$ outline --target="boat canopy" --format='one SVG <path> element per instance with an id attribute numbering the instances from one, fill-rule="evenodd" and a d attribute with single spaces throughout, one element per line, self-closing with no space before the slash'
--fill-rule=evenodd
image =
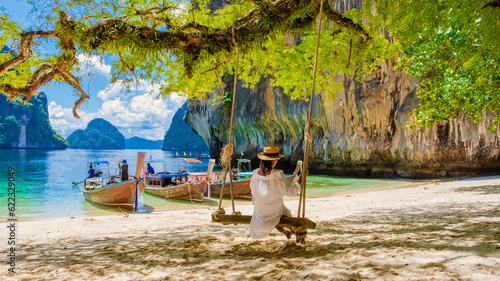
<path id="1" fill-rule="evenodd" d="M 238 163 L 238 171 L 236 175 L 236 176 L 243 177 L 250 177 L 252 176 L 251 161 L 252 160 L 246 159 L 237 159 Z"/>
<path id="2" fill-rule="evenodd" d="M 201 153 L 197 155 L 196 154 L 196 158 L 200 158 L 198 159 L 203 158 L 210 158 L 210 154 L 203 154 Z"/>
<path id="3" fill-rule="evenodd" d="M 109 176 L 110 176 L 110 165 L 109 161 L 105 160 L 93 160 L 95 161 L 88 162 L 87 165 L 87 169 L 89 169 L 91 165 L 92 166 L 96 169 L 95 170 L 94 178 L 103 178 Z M 101 164 L 107 165 L 104 167 L 107 167 L 107 173 L 103 173 L 103 166 L 98 167 Z"/>
<path id="4" fill-rule="evenodd" d="M 147 160 L 144 162 L 149 163 L 163 163 L 167 162 L 166 160 L 158 159 L 156 160 Z"/>
<path id="5" fill-rule="evenodd" d="M 181 173 L 179 173 L 173 174 L 175 173 L 167 174 L 163 174 L 159 177 L 162 178 L 162 179 L 165 178 L 179 177 L 188 176 L 189 174 L 185 172 Z"/>
<path id="6" fill-rule="evenodd" d="M 252 176 L 253 174 L 253 172 L 240 172 L 236 174 L 235 175 L 235 176 L 242 177 L 246 177 L 248 178 Z"/>
<path id="7" fill-rule="evenodd" d="M 190 158 L 178 158 L 185 161 L 189 163 L 203 163 L 199 160 Z"/>

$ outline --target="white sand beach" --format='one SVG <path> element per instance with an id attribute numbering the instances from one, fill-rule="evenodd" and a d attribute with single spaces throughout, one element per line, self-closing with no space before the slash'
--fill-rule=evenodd
<path id="1" fill-rule="evenodd" d="M 0 276 L 1 280 L 394 280 L 500 280 L 500 176 L 418 184 L 411 187 L 322 198 L 307 199 L 306 216 L 318 224 L 316 229 L 309 230 L 306 245 L 298 245 L 277 231 L 261 241 L 249 238 L 247 225 L 223 225 L 211 222 L 212 206 L 203 209 L 89 217 L 58 218 L 43 220 L 17 222 L 16 247 L 16 274 L 8 274 L 6 265 Z M 237 205 L 236 209 L 246 214 L 252 214 L 252 205 Z M 286 205 L 296 214 L 297 201 L 286 201 Z M 4 258 L 7 248 L 5 244 L 1 251 Z M 225 205 L 226 212 L 231 212 L 228 201 Z"/>

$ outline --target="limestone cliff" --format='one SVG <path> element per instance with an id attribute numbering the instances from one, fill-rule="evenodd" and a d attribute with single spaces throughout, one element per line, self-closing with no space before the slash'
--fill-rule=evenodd
<path id="1" fill-rule="evenodd" d="M 415 93 L 418 81 L 412 80 L 404 73 L 394 71 L 391 61 L 387 61 L 371 74 L 364 74 L 360 82 L 355 81 L 354 73 L 333 75 L 332 80 L 343 84 L 343 90 L 337 92 L 333 100 L 328 100 L 327 95 L 320 94 L 315 97 L 311 133 L 313 140 L 309 161 L 310 170 L 314 173 L 337 175 L 385 177 L 441 177 L 498 173 L 500 169 L 500 153 L 499 134 L 487 132 L 491 115 L 474 125 L 462 113 L 455 119 L 437 123 L 433 127 L 416 131 L 406 127 L 412 117 L 412 111 L 419 103 Z M 245 89 L 238 83 L 236 102 L 234 132 L 235 158 L 243 156 L 252 160 L 255 168 L 258 162 L 256 155 L 266 145 L 277 145 L 286 156 L 281 162 L 281 167 L 291 170 L 297 160 L 303 159 L 304 127 L 307 121 L 308 105 L 305 101 L 292 100 L 283 94 L 281 89 L 270 86 L 267 78 L 262 78 L 254 90 Z M 222 147 L 227 144 L 230 118 L 230 103 L 221 103 L 213 100 L 232 92 L 232 80 L 216 89 L 205 101 L 190 101 L 185 119 L 196 133 L 202 137 L 207 144 L 212 157 L 218 159 Z M 329 1 L 338 10 L 360 9 L 363 4 L 361 0 Z"/>
<path id="2" fill-rule="evenodd" d="M 23 104 L 17 101 L 8 101 L 6 94 L 0 94 L 0 148 L 29 148 L 52 149 L 65 149 L 68 145 L 66 141 L 52 129 L 49 121 L 47 97 L 42 91 L 29 100 L 29 104 Z"/>
<path id="3" fill-rule="evenodd" d="M 492 117 L 487 117 L 476 124 L 469 121 L 462 115 L 452 120 L 436 123 L 434 127 L 417 131 L 406 127 L 411 117 L 412 109 L 419 105 L 415 94 L 417 82 L 400 72 L 395 72 L 389 60 L 372 74 L 362 76 L 362 83 L 355 82 L 354 75 L 336 75 L 332 79 L 343 84 L 344 89 L 337 92 L 333 100 L 328 100 L 322 93 L 315 97 L 311 132 L 313 139 L 309 162 L 311 172 L 335 175 L 387 177 L 439 177 L 488 174 L 498 172 L 500 167 L 500 155 L 499 134 L 486 131 Z M 254 90 L 242 88 L 239 81 L 236 100 L 234 134 L 235 158 L 240 158 L 242 152 L 245 157 L 253 160 L 255 168 L 258 161 L 256 155 L 266 145 L 277 145 L 286 156 L 281 162 L 284 168 L 291 169 L 303 156 L 303 135 L 308 113 L 308 105 L 305 101 L 292 100 L 283 94 L 280 88 L 271 87 L 264 77 Z M 212 157 L 219 157 L 220 150 L 228 141 L 230 103 L 222 104 L 213 103 L 213 98 L 231 91 L 232 86 L 231 82 L 222 85 L 212 93 L 208 99 L 201 101 L 190 101 L 186 118 L 192 129 L 205 139 Z"/>
<path id="4" fill-rule="evenodd" d="M 188 125 L 184 119 L 186 113 L 187 107 L 187 102 L 185 102 L 177 111 L 174 115 L 169 129 L 165 132 L 164 139 L 161 146 L 161 150 L 172 151 L 206 151 L 207 147 L 203 139 L 193 132 L 189 125 Z"/>

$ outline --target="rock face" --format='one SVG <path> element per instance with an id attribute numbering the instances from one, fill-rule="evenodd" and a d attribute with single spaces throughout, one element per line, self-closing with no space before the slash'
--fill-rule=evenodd
<path id="1" fill-rule="evenodd" d="M 413 80 L 403 73 L 393 71 L 391 63 L 387 62 L 372 74 L 362 76 L 362 83 L 355 82 L 353 75 L 334 75 L 332 79 L 343 84 L 344 90 L 338 91 L 331 101 L 323 93 L 315 96 L 311 124 L 312 146 L 310 151 L 309 168 L 311 172 L 332 175 L 416 178 L 482 175 L 500 172 L 500 155 L 499 134 L 487 132 L 492 117 L 488 116 L 476 124 L 469 121 L 462 115 L 454 119 L 436 123 L 432 129 L 412 130 L 406 126 L 411 119 L 411 112 L 419 104 L 415 93 L 418 81 Z M 297 161 L 303 159 L 304 128 L 307 121 L 308 105 L 305 101 L 293 101 L 282 93 L 281 89 L 270 86 L 267 79 L 262 78 L 254 90 L 241 88 L 241 80 L 237 89 L 234 125 L 234 158 L 240 158 L 241 153 L 254 162 L 253 167 L 259 162 L 255 155 L 266 145 L 278 145 L 286 157 L 280 160 L 282 167 L 290 171 Z M 223 84 L 211 94 L 209 100 L 189 102 L 186 120 L 195 132 L 205 139 L 212 157 L 218 159 L 222 147 L 227 144 L 230 119 L 230 104 L 213 104 L 214 96 L 220 96 L 227 92 L 232 92 L 232 84 Z"/>
<path id="2" fill-rule="evenodd" d="M 170 126 L 168 130 L 166 131 L 161 149 L 169 151 L 186 151 L 207 151 L 207 146 L 202 138 L 193 132 L 191 128 L 184 119 L 186 113 L 187 105 L 187 101 L 178 110 L 174 115 Z"/>
<path id="3" fill-rule="evenodd" d="M 488 116 L 476 124 L 470 122 L 462 113 L 455 119 L 436 123 L 433 128 L 412 131 L 406 126 L 412 118 L 412 110 L 418 106 L 419 101 L 415 94 L 418 81 L 410 79 L 405 73 L 394 71 L 390 61 L 385 61 L 374 73 L 362 75 L 361 83 L 355 81 L 354 74 L 338 74 L 332 76 L 332 80 L 343 84 L 343 91 L 338 91 L 331 101 L 322 93 L 315 96 L 310 130 L 313 140 L 309 156 L 309 168 L 312 173 L 352 176 L 397 177 L 407 178 L 465 176 L 490 174 L 500 172 L 500 151 L 499 134 L 486 131 L 493 116 Z M 297 161 L 303 159 L 304 129 L 308 114 L 308 104 L 303 101 L 293 101 L 282 93 L 281 89 L 270 86 L 267 78 L 262 78 L 254 90 L 241 88 L 241 80 L 237 88 L 233 138 L 234 150 L 233 159 L 243 157 L 251 159 L 255 168 L 259 161 L 256 155 L 266 145 L 277 145 L 286 156 L 277 165 L 291 173 Z M 228 143 L 231 103 L 217 104 L 214 99 L 232 91 L 232 81 L 214 90 L 207 100 L 199 101 L 190 101 L 185 119 L 196 133 L 204 139 L 213 158 L 219 159 L 221 148 Z M 360 0 L 328 2 L 339 10 L 360 9 L 364 2 Z"/>
<path id="4" fill-rule="evenodd" d="M 0 148 L 28 148 L 51 149 L 65 149 L 68 145 L 66 141 L 52 129 L 49 121 L 47 97 L 43 92 L 41 92 L 29 100 L 29 104 L 26 105 L 16 101 L 10 102 L 4 94 L 0 94 Z"/>
<path id="5" fill-rule="evenodd" d="M 96 118 L 88 123 L 86 130 L 77 130 L 70 135 L 67 139 L 70 148 L 83 149 L 125 149 L 125 137 L 118 130 L 118 129 L 109 122 L 101 118 Z"/>

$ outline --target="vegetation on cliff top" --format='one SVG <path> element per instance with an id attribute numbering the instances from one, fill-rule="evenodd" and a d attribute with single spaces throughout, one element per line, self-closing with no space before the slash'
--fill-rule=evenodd
<path id="1" fill-rule="evenodd" d="M 85 130 L 77 130 L 70 135 L 67 139 L 70 148 L 87 149 L 125 149 L 125 137 L 118 130 L 118 129 L 109 122 L 101 118 L 96 118 L 89 122 Z"/>
<path id="2" fill-rule="evenodd" d="M 109 55 L 112 60 L 113 81 L 134 84 L 141 79 L 152 79 L 152 83 L 162 85 L 162 95 L 178 91 L 192 97 L 201 97 L 221 83 L 222 74 L 233 73 L 237 47 L 241 50 L 240 77 L 251 88 L 261 76 L 273 75 L 273 85 L 284 87 L 285 93 L 295 98 L 302 98 L 310 91 L 316 32 L 316 25 L 321 0 L 237 1 L 217 11 L 207 9 L 210 0 L 199 0 L 194 10 L 190 1 L 100 0 L 59 0 L 45 19 L 50 28 L 24 32 L 8 15 L 0 13 L 0 44 L 10 45 L 18 56 L 0 55 L 1 91 L 8 93 L 10 98 L 23 98 L 27 100 L 43 85 L 52 80 L 62 81 L 74 87 L 81 97 L 74 106 L 74 114 L 77 118 L 76 108 L 88 97 L 79 84 L 77 54 Z M 330 78 L 332 73 L 357 73 L 373 71 L 382 60 L 392 60 L 414 77 L 424 78 L 418 92 L 422 104 L 414 113 L 416 126 L 430 126 L 435 121 L 453 117 L 460 108 L 474 121 L 482 118 L 484 111 L 497 115 L 500 105 L 497 101 L 500 97 L 500 49 L 498 45 L 500 13 L 500 0 L 411 0 L 381 0 L 375 1 L 325 1 L 318 69 L 317 87 L 331 96 L 341 87 Z M 41 39 L 56 41 L 60 53 L 46 55 L 36 43 Z M 386 30 L 392 39 L 379 34 Z M 300 35 L 300 44 L 291 41 Z M 493 130 L 500 119 L 493 120 Z"/>
<path id="3" fill-rule="evenodd" d="M 0 148 L 9 148 L 13 147 L 13 144 L 18 142 L 19 140 L 20 131 L 20 127 L 17 121 L 13 115 L 12 115 L 4 118 L 5 117 L 0 117 Z"/>
<path id="4" fill-rule="evenodd" d="M 49 120 L 47 106 L 47 99 L 45 94 L 42 92 L 27 103 L 21 103 L 17 101 L 8 101 L 6 95 L 0 93 L 0 148 L 17 148 L 21 147 L 38 148 L 50 148 L 63 149 L 68 146 L 66 141 L 52 129 Z M 20 143 L 23 137 L 20 138 L 21 133 L 21 122 L 25 127 L 25 135 L 24 137 L 25 143 Z"/>
<path id="5" fill-rule="evenodd" d="M 170 126 L 168 130 L 166 131 L 161 149 L 164 150 L 177 150 L 182 151 L 187 150 L 192 151 L 196 150 L 201 151 L 207 151 L 207 146 L 203 139 L 192 131 L 191 127 L 184 121 L 184 117 L 187 109 L 187 101 L 178 110 L 174 115 Z"/>

